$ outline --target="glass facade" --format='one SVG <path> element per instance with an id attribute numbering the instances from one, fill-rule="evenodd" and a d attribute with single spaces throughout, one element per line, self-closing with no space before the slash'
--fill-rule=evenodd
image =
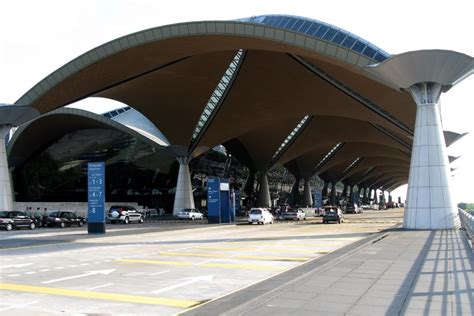
<path id="1" fill-rule="evenodd" d="M 282 28 L 318 38 L 344 47 L 369 58 L 375 62 L 381 62 L 390 57 L 390 54 L 365 40 L 349 32 L 326 23 L 319 21 L 301 17 L 282 15 L 262 15 L 264 16 L 259 16 L 241 19 L 239 21 L 262 24 Z"/>

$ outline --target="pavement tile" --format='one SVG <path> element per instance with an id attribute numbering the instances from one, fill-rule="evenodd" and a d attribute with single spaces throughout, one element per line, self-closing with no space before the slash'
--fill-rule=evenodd
<path id="1" fill-rule="evenodd" d="M 361 315 L 368 316 L 366 315 L 375 316 L 381 315 L 388 316 L 393 316 L 397 315 L 398 316 L 400 311 L 400 308 L 388 306 L 380 306 L 360 304 L 357 304 L 352 307 L 349 311 L 347 311 L 345 315 Z"/>
<path id="2" fill-rule="evenodd" d="M 321 312 L 327 312 L 344 313 L 348 311 L 351 307 L 353 304 L 334 302 L 326 302 L 318 300 L 319 301 L 312 301 L 308 303 L 305 307 L 306 310 L 311 310 Z"/>
<path id="3" fill-rule="evenodd" d="M 289 291 L 285 291 L 285 292 L 277 297 L 281 298 L 292 299 L 302 300 L 306 300 L 315 298 L 318 294 L 313 292 L 303 292 Z"/>
<path id="4" fill-rule="evenodd" d="M 283 297 L 278 297 L 269 301 L 264 305 L 274 307 L 295 308 L 302 308 L 306 305 L 306 301 L 302 300 L 285 298 Z"/>
<path id="5" fill-rule="evenodd" d="M 344 292 L 344 293 L 336 295 L 332 294 L 324 293 L 320 294 L 313 299 L 319 301 L 324 302 L 332 302 L 336 303 L 353 304 L 359 300 L 360 296 L 358 295 L 347 295 L 351 293 Z"/>

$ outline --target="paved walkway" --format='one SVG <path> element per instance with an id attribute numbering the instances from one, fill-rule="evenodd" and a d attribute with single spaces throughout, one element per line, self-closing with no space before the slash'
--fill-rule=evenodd
<path id="1" fill-rule="evenodd" d="M 462 231 L 414 231 L 390 230 L 362 240 L 265 281 L 189 311 L 185 315 L 363 315 L 474 315 L 474 256 Z"/>

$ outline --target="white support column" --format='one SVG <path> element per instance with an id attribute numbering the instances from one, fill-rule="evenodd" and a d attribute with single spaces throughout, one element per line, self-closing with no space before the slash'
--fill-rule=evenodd
<path id="1" fill-rule="evenodd" d="M 439 98 L 442 89 L 441 85 L 433 83 L 421 83 L 410 86 L 410 91 L 417 104 L 417 110 L 409 179 L 407 201 L 403 224 L 404 228 L 413 229 L 451 229 L 459 226 L 458 211 L 450 189 L 451 180 L 448 157 L 444 139 L 440 113 Z"/>
<path id="2" fill-rule="evenodd" d="M 177 216 L 182 209 L 195 208 L 195 205 L 193 196 L 192 187 L 189 169 L 189 164 L 190 158 L 184 157 L 176 157 L 180 165 L 179 170 L 176 188 L 176 190 L 173 211 L 173 215 Z"/>
<path id="3" fill-rule="evenodd" d="M 313 201 L 311 193 L 311 186 L 309 180 L 309 178 L 304 178 L 304 204 L 307 206 L 312 207 L 313 203 Z"/>
<path id="4" fill-rule="evenodd" d="M 13 198 L 11 180 L 6 150 L 6 145 L 5 138 L 10 130 L 11 126 L 7 125 L 0 125 L 0 211 L 13 211 Z"/>
<path id="5" fill-rule="evenodd" d="M 263 207 L 270 207 L 271 205 L 271 200 L 268 182 L 267 172 L 265 171 L 261 171 L 260 178 L 260 190 L 259 195 L 258 206 Z"/>

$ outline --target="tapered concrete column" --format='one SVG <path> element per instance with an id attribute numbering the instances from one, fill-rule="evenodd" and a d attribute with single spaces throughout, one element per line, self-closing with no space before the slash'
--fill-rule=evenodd
<path id="1" fill-rule="evenodd" d="M 6 143 L 5 138 L 10 130 L 11 126 L 7 125 L 0 125 L 0 211 L 13 211 L 13 198 L 11 180 L 6 151 Z"/>
<path id="2" fill-rule="evenodd" d="M 309 180 L 309 178 L 305 178 L 304 181 L 304 205 L 311 207 L 313 205 L 313 201 L 311 192 L 311 188 Z"/>
<path id="3" fill-rule="evenodd" d="M 180 165 L 179 170 L 177 182 L 173 211 L 173 215 L 177 216 L 182 209 L 195 208 L 195 205 L 193 196 L 192 187 L 189 169 L 189 164 L 190 158 L 184 157 L 178 157 L 176 158 Z"/>
<path id="4" fill-rule="evenodd" d="M 295 176 L 295 181 L 292 187 L 292 192 L 291 190 L 292 196 L 292 201 L 293 205 L 295 205 L 299 204 L 299 196 L 300 198 L 299 192 L 300 178 L 299 176 Z"/>
<path id="5" fill-rule="evenodd" d="M 336 203 L 336 183 L 332 183 L 331 190 L 331 205 L 335 205 Z"/>
<path id="6" fill-rule="evenodd" d="M 322 196 L 324 197 L 328 195 L 328 185 L 329 183 L 325 181 L 322 189 Z"/>
<path id="7" fill-rule="evenodd" d="M 375 78 L 397 90 L 402 89 L 409 91 L 417 105 L 417 109 L 409 177 L 407 200 L 403 224 L 404 228 L 413 229 L 451 229 L 459 226 L 458 210 L 452 196 L 450 185 L 451 180 L 449 164 L 441 122 L 439 100 L 440 94 L 447 91 L 455 85 L 472 74 L 474 67 L 474 57 L 454 51 L 442 50 L 420 50 L 395 55 L 380 63 L 369 65 L 363 68 Z M 419 30 L 419 35 L 423 36 L 424 30 Z M 460 113 L 461 116 L 469 113 Z"/>
<path id="8" fill-rule="evenodd" d="M 374 189 L 374 204 L 378 204 L 379 203 L 378 198 L 377 189 Z"/>
<path id="9" fill-rule="evenodd" d="M 249 169 L 249 174 L 246 180 L 246 182 L 243 190 L 246 195 L 250 197 L 251 196 L 253 196 L 254 190 L 255 177 L 256 171 L 253 169 Z"/>
<path id="10" fill-rule="evenodd" d="M 410 86 L 410 91 L 417 104 L 416 120 L 410 169 L 406 209 L 404 215 L 403 228 L 416 229 L 451 229 L 459 226 L 458 210 L 452 196 L 450 185 L 451 181 L 449 163 L 441 121 L 439 99 L 442 89 L 442 85 L 431 83 L 422 83 Z"/>
<path id="11" fill-rule="evenodd" d="M 344 184 L 344 186 L 341 196 L 342 198 L 346 198 L 347 196 L 347 189 L 348 185 L 346 184 Z"/>
<path id="12" fill-rule="evenodd" d="M 259 195 L 258 206 L 263 207 L 270 207 L 271 205 L 271 200 L 268 182 L 267 172 L 266 171 L 262 171 L 260 177 L 260 190 Z"/>

